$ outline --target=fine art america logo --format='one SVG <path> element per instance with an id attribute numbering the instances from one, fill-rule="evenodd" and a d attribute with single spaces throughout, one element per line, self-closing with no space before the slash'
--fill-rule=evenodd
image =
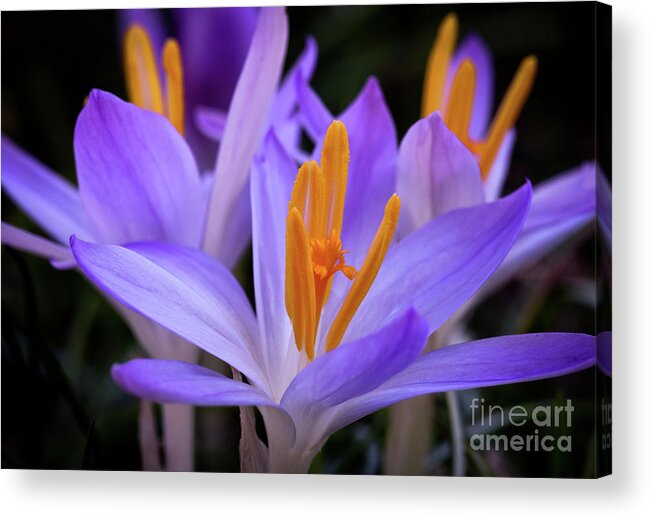
<path id="1" fill-rule="evenodd" d="M 521 427 L 528 423 L 532 423 L 535 427 L 532 432 L 528 426 L 528 433 L 524 434 L 488 433 L 475 433 L 470 438 L 470 447 L 477 451 L 507 451 L 550 452 L 554 451 L 567 452 L 572 452 L 572 436 L 568 433 L 559 436 L 554 429 L 558 430 L 569 431 L 572 425 L 572 414 L 575 408 L 569 398 L 564 405 L 540 405 L 530 409 L 518 405 L 505 409 L 499 405 L 490 405 L 485 403 L 485 399 L 473 398 L 470 404 L 471 414 L 471 423 L 473 427 L 483 427 L 493 430 L 501 430 L 510 425 L 514 427 Z"/>

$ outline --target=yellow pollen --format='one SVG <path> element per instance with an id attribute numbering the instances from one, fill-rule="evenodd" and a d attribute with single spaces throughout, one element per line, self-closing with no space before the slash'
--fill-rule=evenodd
<path id="1" fill-rule="evenodd" d="M 425 117 L 437 110 L 441 111 L 447 126 L 475 155 L 478 159 L 483 179 L 486 180 L 505 136 L 516 122 L 531 91 L 537 70 L 537 57 L 527 56 L 522 62 L 497 112 L 483 141 L 473 140 L 468 133 L 472 112 L 476 80 L 476 65 L 469 59 L 465 59 L 458 68 L 446 96 L 445 89 L 448 80 L 449 66 L 456 42 L 458 30 L 458 21 L 456 15 L 450 13 L 441 24 L 427 63 L 421 111 L 421 116 Z"/>
<path id="2" fill-rule="evenodd" d="M 386 205 L 384 218 L 359 273 L 355 268 L 345 263 L 345 255 L 348 251 L 342 248 L 341 231 L 346 190 L 349 155 L 348 137 L 344 124 L 335 120 L 328 129 L 323 146 L 321 166 L 315 161 L 306 162 L 299 170 L 294 185 L 288 211 L 286 238 L 286 276 L 285 297 L 286 309 L 292 323 L 296 345 L 299 351 L 304 350 L 310 360 L 314 359 L 316 338 L 322 311 L 327 301 L 334 276 L 339 271 L 353 282 L 328 334 L 325 350 L 330 351 L 338 345 L 355 313 L 376 277 L 396 228 L 399 212 L 399 199 L 395 194 Z"/>
<path id="3" fill-rule="evenodd" d="M 425 117 L 442 108 L 443 99 L 448 70 L 449 66 L 456 43 L 458 31 L 458 19 L 455 13 L 451 13 L 446 16 L 441 24 L 429 56 L 427 63 L 423 92 L 421 111 L 421 117 Z"/>
<path id="4" fill-rule="evenodd" d="M 127 91 L 129 100 L 140 107 L 166 116 L 180 133 L 184 135 L 184 103 L 183 70 L 180 48 L 177 41 L 172 38 L 166 40 L 162 53 L 162 61 L 165 78 L 165 96 L 162 87 L 161 74 L 156 60 L 151 39 L 142 25 L 134 24 L 129 27 L 124 38 L 124 66 Z"/>

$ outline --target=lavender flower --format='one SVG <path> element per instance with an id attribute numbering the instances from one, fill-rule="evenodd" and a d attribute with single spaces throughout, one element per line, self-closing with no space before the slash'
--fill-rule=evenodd
<path id="1" fill-rule="evenodd" d="M 508 171 L 515 138 L 514 125 L 531 90 L 537 67 L 537 60 L 532 55 L 524 59 L 492 121 L 494 80 L 491 53 L 478 35 L 468 35 L 455 53 L 458 25 L 455 15 L 450 15 L 443 22 L 428 61 L 423 92 L 421 119 L 410 128 L 398 147 L 395 127 L 376 80 L 371 78 L 358 96 L 341 116 L 342 120 L 362 110 L 368 115 L 359 118 L 359 124 L 351 126 L 351 141 L 362 140 L 368 135 L 381 144 L 362 162 L 351 161 L 351 170 L 362 167 L 373 172 L 367 185 L 360 187 L 367 191 L 379 188 L 398 191 L 404 201 L 404 214 L 398 230 L 400 238 L 408 235 L 441 215 L 455 209 L 493 201 L 499 198 Z M 517 241 L 499 268 L 474 296 L 461 307 L 431 339 L 428 348 L 446 345 L 460 335 L 460 324 L 472 308 L 499 286 L 530 266 L 595 217 L 595 163 L 586 163 L 534 186 L 530 211 Z M 422 465 L 412 466 L 409 459 L 416 458 L 420 462 L 429 446 L 418 442 L 430 441 L 431 433 L 423 432 L 434 420 L 420 399 L 391 413 L 386 469 L 391 473 L 421 473 Z M 306 81 L 299 78 L 297 86 L 304 127 L 315 142 L 318 150 L 332 115 Z M 406 450 L 423 452 L 410 457 L 400 453 Z M 390 188 L 380 178 L 396 182 Z M 459 465 L 457 473 L 462 474 L 463 466 Z M 368 210 L 377 211 L 377 207 L 370 206 Z M 398 438 L 396 448 L 392 438 Z"/>
<path id="2" fill-rule="evenodd" d="M 114 380 L 136 396 L 165 403 L 258 407 L 265 421 L 269 447 L 257 443 L 259 469 L 274 472 L 306 472 L 316 452 L 333 432 L 368 414 L 399 401 L 427 393 L 525 381 L 574 372 L 595 365 L 594 336 L 564 333 L 506 336 L 457 345 L 421 355 L 428 336 L 469 299 L 501 263 L 518 236 L 528 212 L 532 192 L 528 183 L 505 199 L 448 212 L 391 247 L 400 211 L 400 199 L 391 193 L 393 177 L 377 175 L 377 169 L 348 168 L 349 142 L 343 122 L 332 123 L 323 142 L 320 165 L 313 161 L 304 164 L 296 177 L 294 163 L 271 130 L 264 153 L 256 162 L 251 181 L 255 294 L 257 316 L 231 273 L 218 262 L 196 250 L 172 244 L 147 242 L 122 246 L 93 244 L 74 237 L 70 244 L 80 267 L 96 285 L 119 301 L 230 364 L 247 378 L 247 384 L 190 363 L 166 360 L 135 360 L 113 367 Z M 369 147 L 352 145 L 351 164 L 373 158 L 363 155 L 373 148 L 384 149 L 382 138 L 370 139 Z M 348 126 L 362 125 L 367 112 L 348 113 Z"/>
<path id="3" fill-rule="evenodd" d="M 358 96 L 341 116 L 370 105 L 369 99 L 373 97 L 374 122 L 360 120 L 361 127 L 351 128 L 351 140 L 356 135 L 385 133 L 388 146 L 381 154 L 371 154 L 364 164 L 351 163 L 351 168 L 359 166 L 382 169 L 382 174 L 395 178 L 395 189 L 404 201 L 405 212 L 398 232 L 402 237 L 448 211 L 498 199 L 505 181 L 515 140 L 514 124 L 532 87 L 537 67 L 536 57 L 530 56 L 524 59 L 491 124 L 489 119 L 492 110 L 494 84 L 491 52 L 478 35 L 469 35 L 454 53 L 458 23 L 455 15 L 449 15 L 443 22 L 429 58 L 423 90 L 422 118 L 409 129 L 397 149 L 394 124 L 376 80 L 371 78 Z M 595 217 L 595 163 L 586 163 L 534 186 L 532 207 L 519 239 L 498 271 L 482 291 L 484 295 L 532 264 Z M 297 86 L 302 118 L 306 130 L 319 147 L 332 115 L 306 81 L 299 77 Z"/>
<path id="4" fill-rule="evenodd" d="M 258 13 L 256 8 L 202 8 L 170 10 L 170 31 L 160 9 L 125 9 L 118 12 L 125 54 L 125 74 L 130 85 L 129 91 L 138 90 L 137 79 L 147 74 L 138 74 L 138 68 L 147 66 L 151 70 L 164 68 L 164 60 L 156 55 L 171 41 L 178 40 L 183 66 L 183 85 L 185 92 L 185 111 L 188 115 L 184 128 L 188 142 L 193 150 L 201 171 L 213 168 L 216 151 L 216 143 L 223 133 L 226 115 L 254 33 Z M 130 100 L 138 104 L 137 100 L 130 96 Z"/>
<path id="5" fill-rule="evenodd" d="M 163 97 L 162 82 L 149 38 L 143 30 L 137 28 L 128 34 L 126 46 L 129 92 L 142 107 L 125 102 L 106 92 L 94 90 L 79 117 L 75 128 L 74 147 L 78 184 L 77 189 L 20 149 L 7 138 L 2 138 L 2 187 L 9 197 L 45 230 L 53 241 L 2 223 L 2 243 L 51 259 L 55 267 L 68 268 L 76 265 L 68 245 L 71 234 L 98 243 L 123 243 L 152 240 L 205 249 L 228 265 L 233 265 L 250 238 L 250 218 L 246 185 L 253 154 L 262 141 L 263 133 L 276 119 L 281 127 L 294 108 L 293 75 L 277 90 L 287 44 L 287 20 L 283 8 L 268 8 L 260 11 L 251 44 L 236 87 L 224 131 L 215 173 L 219 182 L 201 175 L 191 148 L 184 138 L 184 116 L 183 73 L 179 47 L 175 40 L 167 40 L 163 52 L 166 87 Z M 146 351 L 153 357 L 196 362 L 199 351 L 151 321 L 121 305 L 116 306 Z M 185 422 L 186 431 L 168 434 L 167 468 L 177 470 L 192 469 L 192 414 L 182 407 L 167 407 L 164 418 L 169 427 Z M 308 49 L 290 74 L 307 73 L 313 67 L 314 49 Z M 221 234 L 216 241 L 215 227 L 225 226 L 226 221 L 231 232 Z"/>

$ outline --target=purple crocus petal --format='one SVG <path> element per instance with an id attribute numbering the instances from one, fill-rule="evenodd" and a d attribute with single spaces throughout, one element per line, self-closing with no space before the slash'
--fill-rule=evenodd
<path id="1" fill-rule="evenodd" d="M 253 39 L 231 103 L 216 166 L 216 179 L 206 220 L 203 247 L 209 254 L 218 257 L 221 244 L 226 231 L 229 216 L 247 183 L 253 156 L 261 144 L 268 121 L 268 116 L 281 72 L 287 45 L 288 31 L 288 23 L 284 8 L 261 8 Z"/>
<path id="2" fill-rule="evenodd" d="M 254 160 L 251 181 L 251 195 L 253 246 L 253 266 L 255 289 L 256 310 L 266 364 L 271 372 L 278 372 L 289 347 L 296 348 L 290 343 L 291 327 L 285 309 L 285 233 L 288 201 L 291 197 L 291 191 L 297 168 L 271 129 L 266 139 L 263 153 Z"/>
<path id="3" fill-rule="evenodd" d="M 524 234 L 547 228 L 561 220 L 572 220 L 577 218 L 585 220 L 586 216 L 593 218 L 595 214 L 596 194 L 596 171 L 595 164 L 591 162 L 583 164 L 576 168 L 557 175 L 543 182 L 536 184 L 533 193 L 531 208 L 523 230 Z"/>
<path id="4" fill-rule="evenodd" d="M 612 247 L 612 193 L 610 185 L 606 177 L 601 168 L 597 166 L 596 179 L 596 211 L 597 217 L 602 234 L 606 242 L 609 252 Z"/>
<path id="5" fill-rule="evenodd" d="M 258 13 L 256 8 L 208 8 L 176 9 L 172 10 L 172 16 L 177 28 L 176 32 L 182 51 L 187 105 L 189 109 L 202 105 L 212 108 L 227 111 L 232 99 L 236 84 L 241 73 L 254 32 Z"/>
<path id="6" fill-rule="evenodd" d="M 471 137 L 478 140 L 484 137 L 492 112 L 494 93 L 494 69 L 492 55 L 489 48 L 478 34 L 472 33 L 463 40 L 456 51 L 452 62 L 451 71 L 448 76 L 450 84 L 459 66 L 466 59 L 470 59 L 475 66 L 476 78 L 472 112 L 469 133 Z"/>
<path id="7" fill-rule="evenodd" d="M 243 291 L 231 274 L 223 265 L 196 250 L 169 244 L 148 242 L 131 245 L 127 247 L 91 244 L 72 237 L 71 246 L 80 268 L 100 289 L 127 307 L 147 317 L 236 368 L 259 386 L 265 381 L 253 356 L 257 337 L 255 317 Z"/>
<path id="8" fill-rule="evenodd" d="M 2 166 L 2 188 L 11 199 L 54 239 L 67 246 L 69 236 L 76 233 L 88 240 L 91 235 L 87 228 L 82 204 L 77 190 L 63 178 L 55 173 L 22 150 L 7 137 L 2 135 L 1 144 Z"/>
<path id="9" fill-rule="evenodd" d="M 527 183 L 513 194 L 496 202 L 455 210 L 447 213 L 417 230 L 390 248 L 376 280 L 352 321 L 346 336 L 349 340 L 360 336 L 413 305 L 429 324 L 430 332 L 434 331 L 471 297 L 498 267 L 514 243 L 526 218 L 531 198 L 531 186 Z"/>
<path id="10" fill-rule="evenodd" d="M 302 149 L 301 134 L 302 124 L 300 121 L 300 114 L 297 113 L 282 121 L 274 122 L 273 127 L 274 132 L 278 140 L 286 150 L 296 163 L 303 163 L 309 161 L 312 157 Z"/>
<path id="11" fill-rule="evenodd" d="M 277 93 L 272 107 L 271 116 L 272 121 L 281 121 L 289 118 L 296 107 L 298 102 L 297 89 L 297 78 L 303 78 L 303 80 L 309 82 L 316 66 L 318 51 L 316 40 L 312 37 L 308 36 L 305 42 L 305 48 L 283 81 Z"/>
<path id="12" fill-rule="evenodd" d="M 300 75 L 297 75 L 295 80 L 299 107 L 299 118 L 305 130 L 311 139 L 315 142 L 319 142 L 325 134 L 330 123 L 333 121 L 334 117 L 323 103 L 320 98 L 308 84 L 307 80 Z"/>
<path id="13" fill-rule="evenodd" d="M 298 415 L 319 414 L 325 409 L 374 390 L 383 383 L 403 370 L 417 358 L 424 348 L 428 333 L 427 323 L 412 308 L 411 308 L 378 331 L 359 340 L 341 345 L 334 350 L 317 358 L 300 372 L 294 379 L 283 396 L 281 404 L 296 420 Z"/>
<path id="14" fill-rule="evenodd" d="M 509 171 L 512 155 L 516 140 L 516 129 L 511 129 L 506 135 L 500 146 L 494 162 L 485 181 L 485 193 L 486 201 L 494 201 L 500 197 L 505 181 Z"/>
<path id="15" fill-rule="evenodd" d="M 447 127 L 437 111 L 426 118 L 418 121 L 410 128 L 401 143 L 398 158 L 397 189 L 402 201 L 401 230 L 406 233 L 416 229 L 449 210 L 484 203 L 484 188 L 477 159 Z"/>
<path id="16" fill-rule="evenodd" d="M 372 76 L 367 82 L 359 95 L 340 117 L 347 128 L 351 152 L 342 236 L 342 244 L 351 252 L 346 261 L 357 267 L 361 266 L 383 216 L 385 204 L 396 190 L 397 133 L 378 81 Z"/>
<path id="17" fill-rule="evenodd" d="M 605 374 L 610 377 L 612 377 L 612 331 L 606 331 L 598 334 L 596 338 L 597 348 L 597 364 L 599 369 Z"/>
<path id="18" fill-rule="evenodd" d="M 220 142 L 223 137 L 227 116 L 226 112 L 219 110 L 203 106 L 199 106 L 195 111 L 195 124 L 199 132 L 204 136 L 214 142 Z"/>
<path id="19" fill-rule="evenodd" d="M 1 240 L 2 244 L 51 260 L 60 268 L 69 268 L 75 265 L 76 263 L 70 249 L 47 239 L 18 228 L 8 223 L 2 222 L 1 227 Z"/>
<path id="20" fill-rule="evenodd" d="M 199 107 L 203 106 L 225 112 L 229 109 L 234 90 L 243 67 L 255 28 L 257 8 L 194 8 L 192 9 L 174 9 L 172 13 L 183 58 L 186 108 L 188 114 L 194 114 Z M 194 124 L 186 124 L 186 137 L 192 148 L 201 170 L 214 167 L 217 147 L 214 140 L 205 137 Z"/>
<path id="21" fill-rule="evenodd" d="M 238 197 L 230 214 L 218 255 L 216 258 L 223 264 L 231 270 L 235 266 L 251 241 L 251 201 L 249 191 L 249 181 Z"/>
<path id="22" fill-rule="evenodd" d="M 501 385 L 542 379 L 569 374 L 595 366 L 595 336 L 570 333 L 542 333 L 505 336 L 486 339 L 445 347 L 423 355 L 403 371 L 372 392 L 343 404 L 328 429 L 330 433 L 370 413 L 400 401 L 425 394 Z"/>
<path id="23" fill-rule="evenodd" d="M 115 364 L 111 370 L 112 377 L 123 389 L 139 398 L 160 403 L 176 403 L 200 406 L 230 406 L 275 405 L 271 400 L 252 386 L 226 377 L 205 367 L 190 363 L 173 360 L 149 359 L 135 359 L 123 364 Z"/>
<path id="24" fill-rule="evenodd" d="M 587 163 L 579 167 L 558 175 L 535 186 L 530 211 L 520 236 L 502 265 L 484 289 L 489 290 L 494 289 L 542 257 L 558 244 L 595 217 L 596 194 L 595 189 L 595 163 Z"/>
<path id="25" fill-rule="evenodd" d="M 144 240 L 158 240 L 193 246 L 198 246 L 204 209 L 199 174 L 192 154 L 184 139 L 165 117 L 121 100 L 109 93 L 93 90 L 77 121 L 74 138 L 75 155 L 80 192 L 88 217 L 99 239 L 106 242 L 120 243 Z"/>

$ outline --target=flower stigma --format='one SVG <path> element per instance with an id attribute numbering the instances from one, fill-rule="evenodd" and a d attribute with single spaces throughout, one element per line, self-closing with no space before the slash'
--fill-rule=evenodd
<path id="1" fill-rule="evenodd" d="M 296 345 L 299 351 L 304 350 L 310 360 L 314 360 L 316 337 L 322 311 L 328 299 L 334 275 L 339 271 L 350 280 L 352 284 L 341 305 L 327 334 L 325 346 L 326 353 L 339 345 L 349 324 L 376 277 L 394 235 L 400 211 L 400 198 L 394 194 L 387 202 L 382 220 L 364 261 L 359 271 L 344 262 L 347 250 L 343 249 L 341 237 L 347 182 L 349 155 L 349 146 L 346 128 L 342 122 L 334 121 L 328 128 L 324 141 L 320 165 L 315 161 L 308 161 L 300 167 L 293 188 L 287 216 L 285 300 L 286 309 L 292 323 Z"/>
<path id="2" fill-rule="evenodd" d="M 425 117 L 440 109 L 444 121 L 449 128 L 475 155 L 478 159 L 483 179 L 486 180 L 505 136 L 516 122 L 531 91 L 537 70 L 537 57 L 530 55 L 523 59 L 483 139 L 477 140 L 470 137 L 468 130 L 471 120 L 476 79 L 476 64 L 469 58 L 464 59 L 457 69 L 447 89 L 450 65 L 458 34 L 458 18 L 452 13 L 447 15 L 441 24 L 428 59 L 423 89 L 421 117 Z"/>
<path id="3" fill-rule="evenodd" d="M 152 43 L 147 31 L 140 24 L 133 24 L 128 29 L 124 38 L 124 64 L 126 83 L 129 100 L 133 103 L 142 108 L 164 115 L 183 136 L 184 132 L 184 103 L 183 70 L 180 48 L 177 40 L 169 37 L 165 42 L 162 53 L 162 63 L 165 80 L 165 91 L 163 91 L 161 76 L 156 60 Z"/>

